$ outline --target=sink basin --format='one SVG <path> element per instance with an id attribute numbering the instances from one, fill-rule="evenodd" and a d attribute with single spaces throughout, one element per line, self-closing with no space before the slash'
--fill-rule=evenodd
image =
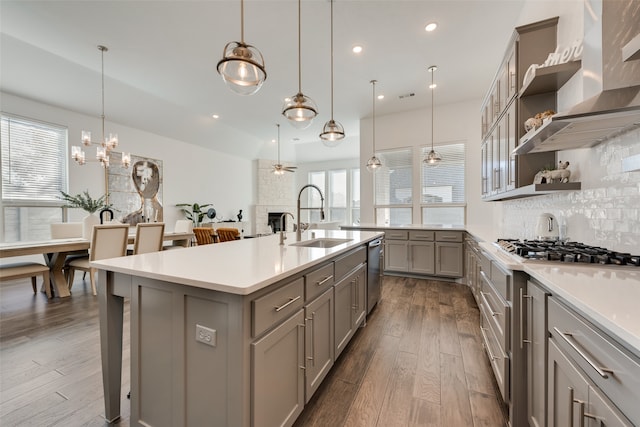
<path id="1" fill-rule="evenodd" d="M 334 238 L 318 238 L 315 239 L 293 243 L 289 245 L 292 246 L 309 247 L 316 248 L 330 248 L 353 240 L 354 239 Z"/>

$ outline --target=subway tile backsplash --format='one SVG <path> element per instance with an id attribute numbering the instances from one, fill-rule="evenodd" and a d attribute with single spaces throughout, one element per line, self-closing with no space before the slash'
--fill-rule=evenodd
<path id="1" fill-rule="evenodd" d="M 502 220 L 499 237 L 534 238 L 538 214 L 550 212 L 558 219 L 561 233 L 573 240 L 604 247 L 615 250 L 640 254 L 640 171 L 622 172 L 622 159 L 640 153 L 640 129 L 635 129 L 592 148 L 559 152 L 558 159 L 571 161 L 572 181 L 582 181 L 582 190 L 507 201 L 502 202 Z"/>

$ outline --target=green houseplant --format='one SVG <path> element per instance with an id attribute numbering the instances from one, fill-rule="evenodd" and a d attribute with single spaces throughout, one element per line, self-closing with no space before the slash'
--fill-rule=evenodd
<path id="1" fill-rule="evenodd" d="M 181 211 L 185 214 L 186 218 L 192 221 L 195 227 L 199 226 L 203 219 L 206 214 L 205 207 L 211 206 L 211 204 L 207 204 L 201 205 L 197 203 L 192 204 L 186 203 L 176 204 L 177 207 L 182 207 Z"/>
<path id="2" fill-rule="evenodd" d="M 110 207 L 112 205 L 106 203 L 106 194 L 96 199 L 92 198 L 87 189 L 83 192 L 75 195 L 71 195 L 63 191 L 59 192 L 63 195 L 59 198 L 67 203 L 64 207 L 71 208 L 81 208 L 89 214 L 83 218 L 83 238 L 87 239 L 91 238 L 94 225 L 100 224 L 100 218 L 95 213 L 99 210 Z"/>
<path id="3" fill-rule="evenodd" d="M 93 214 L 99 210 L 110 207 L 111 205 L 105 203 L 107 194 L 103 195 L 97 199 L 93 199 L 87 189 L 83 192 L 73 196 L 63 191 L 59 192 L 63 195 L 59 198 L 67 203 L 64 207 L 71 208 L 80 208 L 91 214 Z"/>

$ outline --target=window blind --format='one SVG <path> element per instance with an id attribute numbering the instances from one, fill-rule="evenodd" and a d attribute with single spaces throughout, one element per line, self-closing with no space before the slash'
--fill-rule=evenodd
<path id="1" fill-rule="evenodd" d="M 437 167 L 432 166 L 422 163 L 421 170 L 421 204 L 428 204 L 453 203 L 465 203 L 465 143 L 452 143 L 454 144 L 440 145 L 434 148 L 440 155 L 442 159 Z M 422 147 L 421 154 L 424 159 L 432 148 L 428 147 Z"/>
<path id="2" fill-rule="evenodd" d="M 383 151 L 376 153 L 382 164 L 378 171 L 375 172 L 374 177 L 375 198 L 374 202 L 376 206 L 401 205 L 412 205 L 412 153 L 411 148 L 393 150 Z"/>
<path id="3" fill-rule="evenodd" d="M 2 168 L 2 199 L 23 201 L 40 202 L 60 201 L 58 197 L 61 190 L 67 191 L 67 166 L 66 159 L 67 131 L 66 127 L 3 114 L 0 118 L 1 123 L 0 138 L 0 152 Z"/>

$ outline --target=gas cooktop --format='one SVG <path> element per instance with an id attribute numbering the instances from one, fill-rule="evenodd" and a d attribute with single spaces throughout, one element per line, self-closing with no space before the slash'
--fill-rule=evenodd
<path id="1" fill-rule="evenodd" d="M 577 242 L 561 241 L 525 240 L 511 239 L 498 239 L 496 243 L 499 247 L 505 251 L 527 259 L 552 261 L 573 263 L 571 262 L 599 264 L 640 266 L 640 255 L 634 255 L 613 251 L 605 248 L 592 246 Z"/>

